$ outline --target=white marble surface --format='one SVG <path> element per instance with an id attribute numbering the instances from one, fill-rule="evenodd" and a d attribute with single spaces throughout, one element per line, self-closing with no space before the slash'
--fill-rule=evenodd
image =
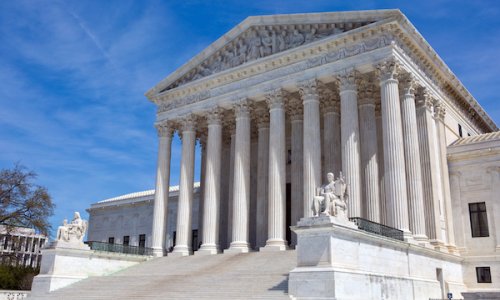
<path id="1" fill-rule="evenodd" d="M 289 283 L 289 293 L 296 299 L 417 299 L 442 298 L 444 293 L 450 291 L 457 295 L 466 290 L 462 276 L 460 258 L 423 247 L 363 232 L 357 229 L 335 224 L 333 219 L 326 217 L 303 219 L 294 229 L 298 236 L 297 259 L 297 267 L 290 272 Z M 436 269 L 442 270 L 446 287 L 442 290 L 436 276 Z"/>

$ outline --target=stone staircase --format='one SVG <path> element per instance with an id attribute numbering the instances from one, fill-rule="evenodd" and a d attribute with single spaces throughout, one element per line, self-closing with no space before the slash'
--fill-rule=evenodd
<path id="1" fill-rule="evenodd" d="M 34 297 L 28 299 L 45 300 L 70 300 L 145 299 L 278 299 L 289 299 L 288 292 L 288 273 L 296 266 L 296 254 L 294 250 L 279 252 L 255 252 L 244 254 L 225 254 L 209 256 L 168 257 L 154 259 L 105 277 L 92 277 L 46 295 L 42 297 Z"/>

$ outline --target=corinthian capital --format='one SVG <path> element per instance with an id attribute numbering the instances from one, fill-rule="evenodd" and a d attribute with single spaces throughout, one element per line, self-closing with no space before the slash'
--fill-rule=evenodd
<path id="1" fill-rule="evenodd" d="M 341 72 L 338 76 L 340 91 L 357 91 L 357 85 L 359 82 L 359 74 L 355 69 L 351 68 L 350 69 L 346 69 L 342 71 Z"/>
<path id="2" fill-rule="evenodd" d="M 374 90 L 375 90 L 373 82 L 373 79 L 370 75 L 370 77 L 366 77 L 364 78 L 360 81 L 358 102 L 360 106 L 367 105 L 375 105 L 375 103 Z"/>
<path id="3" fill-rule="evenodd" d="M 433 103 L 433 102 L 432 98 L 427 89 L 422 87 L 417 90 L 416 99 L 415 97 L 416 102 L 416 106 L 419 108 L 425 108 L 429 111 L 432 111 Z"/>
<path id="4" fill-rule="evenodd" d="M 283 108 L 284 103 L 283 98 L 283 93 L 282 91 L 279 87 L 278 89 L 274 89 L 268 92 L 265 96 L 267 105 L 271 109 L 279 108 Z"/>
<path id="5" fill-rule="evenodd" d="M 434 117 L 435 119 L 443 122 L 446 114 L 446 109 L 445 107 L 440 100 L 435 100 L 433 104 L 434 104 Z"/>
<path id="6" fill-rule="evenodd" d="M 249 117 L 250 111 L 250 104 L 247 98 L 240 98 L 236 104 L 235 102 L 234 108 L 236 119 L 241 118 Z"/>
<path id="7" fill-rule="evenodd" d="M 389 80 L 397 80 L 398 73 L 400 72 L 400 67 L 398 62 L 393 58 L 387 60 L 376 65 L 377 74 L 381 82 L 383 82 Z"/>
<path id="8" fill-rule="evenodd" d="M 189 131 L 195 131 L 197 118 L 195 115 L 192 114 L 184 116 L 180 121 L 182 132 Z"/>
<path id="9" fill-rule="evenodd" d="M 303 100 L 314 99 L 318 100 L 317 84 L 317 80 L 314 78 L 315 79 L 310 79 L 303 81 L 299 82 L 298 86 L 299 88 L 299 92 Z"/>
<path id="10" fill-rule="evenodd" d="M 171 122 L 166 121 L 159 123 L 155 124 L 155 127 L 157 130 L 158 137 L 172 137 L 172 136 L 174 132 L 174 127 Z"/>
<path id="11" fill-rule="evenodd" d="M 401 93 L 404 95 L 414 95 L 417 82 L 416 81 L 414 77 L 411 73 L 405 73 L 401 75 L 399 82 L 401 86 Z"/>
<path id="12" fill-rule="evenodd" d="M 217 107 L 215 107 L 208 111 L 206 117 L 208 126 L 209 125 L 220 125 L 222 121 L 222 115 L 223 111 L 221 108 Z"/>
<path id="13" fill-rule="evenodd" d="M 290 117 L 291 121 L 298 120 L 303 120 L 303 104 L 300 98 L 300 97 L 290 95 L 287 105 L 287 112 Z"/>
<path id="14" fill-rule="evenodd" d="M 259 106 L 256 106 L 253 112 L 253 117 L 256 122 L 258 128 L 269 128 L 269 122 L 270 120 L 269 111 L 267 107 L 262 105 L 257 105 Z"/>

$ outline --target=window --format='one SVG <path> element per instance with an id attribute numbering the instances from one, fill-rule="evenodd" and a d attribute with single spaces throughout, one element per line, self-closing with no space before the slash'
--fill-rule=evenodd
<path id="1" fill-rule="evenodd" d="M 124 246 L 128 246 L 129 245 L 130 237 L 128 236 L 124 236 L 123 239 L 123 244 Z"/>
<path id="2" fill-rule="evenodd" d="M 462 127 L 459 123 L 458 125 L 458 130 L 460 138 L 461 137 L 463 137 L 463 134 Z"/>
<path id="3" fill-rule="evenodd" d="M 5 236 L 3 248 L 5 251 L 8 247 L 8 246 L 10 238 L 9 236 Z"/>
<path id="4" fill-rule="evenodd" d="M 144 248 L 146 243 L 146 235 L 144 234 L 140 234 L 139 237 L 139 247 L 140 247 Z"/>
<path id="5" fill-rule="evenodd" d="M 487 237 L 489 236 L 487 216 L 486 207 L 485 202 L 481 202 L 477 203 L 469 203 L 469 208 L 471 227 L 472 237 Z"/>
<path id="6" fill-rule="evenodd" d="M 471 133 L 466 134 L 470 137 L 471 135 Z"/>
<path id="7" fill-rule="evenodd" d="M 476 271 L 477 281 L 479 283 L 491 283 L 491 274 L 490 267 L 476 267 Z"/>
<path id="8" fill-rule="evenodd" d="M 114 237 L 109 237 L 108 240 L 109 245 L 110 244 L 114 244 Z"/>
<path id="9" fill-rule="evenodd" d="M 28 252 L 29 248 L 29 240 L 30 239 L 26 238 L 25 247 L 24 251 L 27 252 Z"/>

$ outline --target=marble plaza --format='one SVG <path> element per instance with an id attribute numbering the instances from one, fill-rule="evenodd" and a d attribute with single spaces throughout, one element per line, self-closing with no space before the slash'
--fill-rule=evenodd
<path id="1" fill-rule="evenodd" d="M 230 255 L 255 251 L 279 253 L 296 248 L 297 260 L 288 280 L 288 296 L 297 299 L 445 299 L 450 292 L 457 299 L 500 299 L 500 204 L 497 197 L 500 184 L 500 137 L 497 126 L 399 9 L 249 17 L 148 91 L 145 96 L 158 107 L 155 124 L 159 142 L 155 190 L 123 196 L 98 202 L 90 208 L 89 240 L 149 247 L 158 262 L 165 258 L 207 255 Z M 361 222 L 382 228 L 391 227 L 401 233 L 400 240 L 364 231 Z M 181 161 L 179 187 L 170 187 L 170 164 L 173 159 Z M 201 182 L 194 184 L 195 143 L 201 144 Z M 173 158 L 171 146 L 174 132 L 182 138 L 182 156 Z"/>

